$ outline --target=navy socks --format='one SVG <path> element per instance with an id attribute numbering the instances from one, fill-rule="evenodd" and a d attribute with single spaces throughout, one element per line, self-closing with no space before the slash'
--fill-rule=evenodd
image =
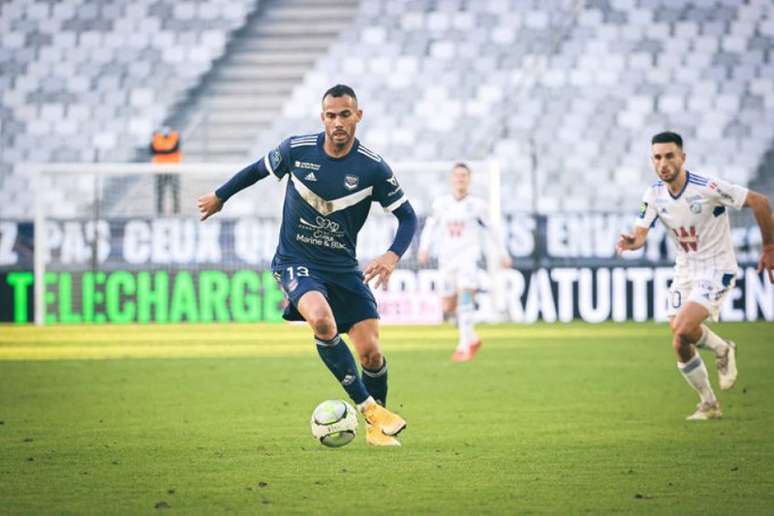
<path id="1" fill-rule="evenodd" d="M 340 383 L 352 400 L 357 404 L 364 402 L 369 396 L 369 391 L 360 377 L 358 373 L 357 366 L 351 352 L 338 334 L 332 340 L 325 340 L 315 336 L 317 350 L 322 360 Z M 384 395 L 386 395 L 386 374 L 385 376 Z"/>

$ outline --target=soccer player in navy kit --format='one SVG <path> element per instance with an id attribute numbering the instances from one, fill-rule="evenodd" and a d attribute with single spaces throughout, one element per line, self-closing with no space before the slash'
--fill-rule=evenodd
<path id="1" fill-rule="evenodd" d="M 239 172 L 219 189 L 201 197 L 198 203 L 202 221 L 221 210 L 225 202 L 237 192 L 270 175 L 279 180 L 288 176 L 279 241 L 272 265 L 273 274 L 290 300 L 283 317 L 289 320 L 306 320 L 313 330 L 319 356 L 359 408 L 367 423 L 367 443 L 378 446 L 400 446 L 395 436 L 407 426 L 405 420 L 385 408 L 387 391 L 387 364 L 380 349 L 376 303 L 367 282 L 376 277 L 375 287 L 386 285 L 400 258 L 409 246 L 417 226 L 416 216 L 392 171 L 380 156 L 364 146 L 355 137 L 355 130 L 362 117 L 355 92 L 349 86 L 337 85 L 325 92 L 322 102 L 323 133 L 288 138 L 261 159 Z M 355 254 L 357 235 L 367 217 L 372 202 L 378 202 L 397 217 L 399 224 L 393 244 L 387 252 L 371 261 L 361 274 Z M 359 374 L 353 357 L 339 333 L 348 333 L 361 361 L 363 376 Z"/>

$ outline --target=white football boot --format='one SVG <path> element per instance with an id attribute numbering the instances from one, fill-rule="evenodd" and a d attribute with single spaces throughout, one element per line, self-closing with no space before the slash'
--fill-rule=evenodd
<path id="1" fill-rule="evenodd" d="M 695 412 L 686 418 L 687 421 L 701 421 L 721 418 L 722 414 L 720 408 L 719 402 L 716 401 L 713 403 L 702 402 L 698 404 Z"/>
<path id="2" fill-rule="evenodd" d="M 732 341 L 727 341 L 728 347 L 724 355 L 716 358 L 716 365 L 719 381 L 720 390 L 729 390 L 735 385 L 738 373 L 736 363 L 736 344 Z"/>

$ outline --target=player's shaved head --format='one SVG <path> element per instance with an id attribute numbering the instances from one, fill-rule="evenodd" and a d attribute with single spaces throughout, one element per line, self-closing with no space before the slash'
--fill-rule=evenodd
<path id="1" fill-rule="evenodd" d="M 653 137 L 651 142 L 652 144 L 661 143 L 675 143 L 681 150 L 683 147 L 683 139 L 678 133 L 667 131 L 656 134 Z"/>
<path id="2" fill-rule="evenodd" d="M 328 89 L 322 99 L 322 105 L 321 120 L 324 124 L 326 136 L 325 143 L 326 152 L 333 157 L 340 157 L 348 152 L 353 146 L 357 123 L 362 119 L 363 113 L 359 108 L 356 95 L 353 89 L 349 86 L 338 84 Z"/>
<path id="3" fill-rule="evenodd" d="M 346 96 L 349 96 L 357 102 L 357 97 L 353 89 L 349 86 L 341 84 L 337 84 L 326 91 L 322 97 L 322 101 L 324 101 L 326 97 L 331 96 L 335 98 Z"/>

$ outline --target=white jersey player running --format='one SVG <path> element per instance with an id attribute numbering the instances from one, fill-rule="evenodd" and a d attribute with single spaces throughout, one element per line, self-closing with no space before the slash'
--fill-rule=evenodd
<path id="1" fill-rule="evenodd" d="M 751 207 L 762 234 L 763 252 L 758 265 L 758 272 L 765 270 L 774 282 L 774 226 L 767 197 L 760 194 L 716 178 L 708 178 L 685 170 L 682 137 L 676 133 L 665 132 L 655 135 L 652 140 L 651 161 L 660 180 L 646 190 L 634 233 L 621 235 L 618 242 L 618 252 L 638 249 L 644 245 L 649 230 L 660 218 L 677 249 L 674 280 L 670 289 L 669 315 L 674 347 L 678 357 L 677 367 L 686 380 L 699 393 L 700 403 L 688 420 L 705 420 L 721 417 L 720 405 L 712 389 L 706 368 L 695 348 L 707 348 L 715 353 L 720 389 L 733 388 L 737 378 L 736 343 L 721 338 L 702 323 L 709 317 L 717 321 L 723 301 L 734 286 L 737 267 L 730 234 L 728 208 Z"/>
<path id="2" fill-rule="evenodd" d="M 501 252 L 500 265 L 508 268 L 511 262 L 499 238 L 492 234 L 486 223 L 487 206 L 483 200 L 470 195 L 471 169 L 465 163 L 456 163 L 451 172 L 451 194 L 438 198 L 433 204 L 432 213 L 427 219 L 420 239 L 419 262 L 423 265 L 429 262 L 431 248 L 435 247 L 441 275 L 441 291 L 444 314 L 448 317 L 456 310 L 456 320 L 459 331 L 458 345 L 451 358 L 455 361 L 469 361 L 482 345 L 475 331 L 474 320 L 474 295 L 477 288 L 477 263 L 482 254 L 482 237 L 494 238 Z"/>

